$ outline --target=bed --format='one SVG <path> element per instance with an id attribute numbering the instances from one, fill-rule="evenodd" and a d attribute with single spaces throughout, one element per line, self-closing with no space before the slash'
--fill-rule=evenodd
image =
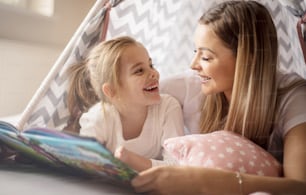
<path id="1" fill-rule="evenodd" d="M 69 194 L 78 195 L 112 195 L 110 194 L 123 195 L 136 194 L 131 189 L 123 188 L 120 186 L 112 184 L 102 180 L 95 180 L 79 177 L 78 176 L 65 174 L 52 170 L 45 169 L 27 165 L 15 164 L 0 164 L 0 181 L 1 185 L 0 194 L 5 195 L 14 195 L 18 194 L 29 195 L 37 194 L 50 195 L 65 195 Z"/>

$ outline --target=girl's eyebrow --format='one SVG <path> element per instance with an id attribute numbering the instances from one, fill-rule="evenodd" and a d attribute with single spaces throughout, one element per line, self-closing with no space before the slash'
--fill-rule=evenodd
<path id="1" fill-rule="evenodd" d="M 139 62 L 137 63 L 132 65 L 129 69 L 130 71 L 134 71 L 135 70 L 144 63 L 140 62 Z"/>
<path id="2" fill-rule="evenodd" d="M 133 70 L 139 66 L 140 66 L 145 63 L 141 62 L 137 62 L 137 63 L 132 65 L 130 69 Z M 152 60 L 152 58 L 149 58 L 149 62 L 151 66 Z"/>
<path id="3" fill-rule="evenodd" d="M 138 63 L 132 65 L 131 69 L 135 69 L 136 67 L 141 65 L 145 63 L 142 62 L 138 62 Z M 150 57 L 149 59 L 149 63 L 151 64 L 152 63 L 152 59 Z"/>

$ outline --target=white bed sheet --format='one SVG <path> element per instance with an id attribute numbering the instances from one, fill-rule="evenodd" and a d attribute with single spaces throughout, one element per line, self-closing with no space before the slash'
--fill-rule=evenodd
<path id="1" fill-rule="evenodd" d="M 129 195 L 136 194 L 130 189 L 100 180 L 99 181 L 86 178 L 79 177 L 74 175 L 69 175 L 61 173 L 57 173 L 53 171 L 41 169 L 30 167 L 19 166 L 14 164 L 12 165 L 6 165 L 0 164 L 0 182 L 1 186 L 0 193 L 2 195 L 16 195 L 20 194 L 25 195 L 34 195 L 32 194 L 48 195 L 110 195 L 114 194 L 119 195 Z"/>

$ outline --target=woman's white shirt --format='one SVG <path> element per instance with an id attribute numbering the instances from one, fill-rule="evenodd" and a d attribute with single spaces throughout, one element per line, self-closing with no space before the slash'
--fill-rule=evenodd
<path id="1" fill-rule="evenodd" d="M 274 128 L 271 135 L 270 140 L 268 147 L 268 151 L 273 154 L 281 163 L 283 159 L 284 139 L 285 135 L 294 127 L 302 123 L 306 123 L 306 110 L 304 105 L 306 101 L 306 85 L 298 87 L 291 90 L 287 93 L 283 95 L 280 99 L 279 111 L 278 112 L 279 116 L 277 121 L 275 121 Z M 280 72 L 278 79 L 278 85 L 281 87 L 285 86 L 293 80 L 300 78 L 298 74 L 294 73 L 288 74 L 281 74 Z"/>
<path id="2" fill-rule="evenodd" d="M 165 79 L 161 82 L 161 89 L 162 93 L 167 93 L 177 98 L 179 101 L 183 109 L 184 121 L 188 133 L 200 133 L 199 129 L 201 108 L 202 103 L 205 97 L 201 91 L 201 83 L 195 71 L 189 70 L 188 71 Z M 304 105 L 306 101 L 306 85 L 292 90 L 281 97 L 280 102 L 279 118 L 275 123 L 268 145 L 268 151 L 281 162 L 283 157 L 283 143 L 284 137 L 290 129 L 302 123 L 306 122 L 306 110 Z M 296 73 L 284 74 L 278 73 L 278 86 L 286 86 L 291 81 L 300 77 Z"/>
<path id="3" fill-rule="evenodd" d="M 185 134 L 199 133 L 199 126 L 201 110 L 201 106 L 204 96 L 201 90 L 201 82 L 195 71 L 189 70 L 188 71 L 172 76 L 161 81 L 160 86 L 161 93 L 169 94 L 177 99 L 181 105 L 183 110 L 184 123 L 185 127 Z"/>

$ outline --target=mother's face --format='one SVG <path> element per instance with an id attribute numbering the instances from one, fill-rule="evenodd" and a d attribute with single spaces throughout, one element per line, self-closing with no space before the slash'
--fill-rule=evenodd
<path id="1" fill-rule="evenodd" d="M 201 76 L 202 90 L 205 95 L 213 94 L 223 92 L 228 100 L 230 100 L 232 91 L 235 71 L 235 66 L 236 58 L 231 50 L 225 46 L 219 38 L 212 30 L 209 25 L 199 24 L 196 29 L 195 32 L 194 40 L 196 48 L 196 52 L 193 60 L 191 66 L 192 69 L 197 71 L 200 78 Z"/>

